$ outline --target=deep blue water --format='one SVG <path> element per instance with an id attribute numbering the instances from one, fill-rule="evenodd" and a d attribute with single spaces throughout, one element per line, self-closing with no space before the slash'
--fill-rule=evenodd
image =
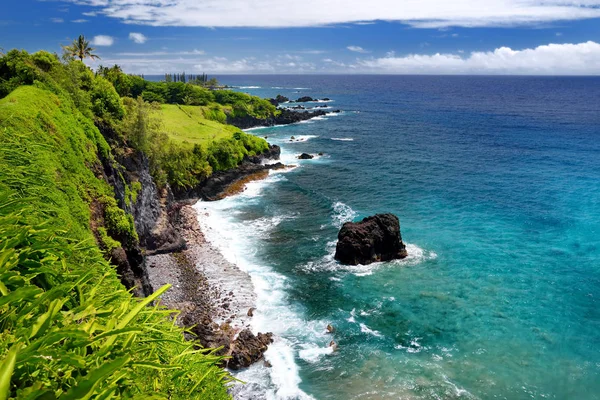
<path id="1" fill-rule="evenodd" d="M 285 161 L 299 166 L 289 172 L 274 174 L 264 182 L 253 184 L 246 194 L 208 206 L 224 229 L 210 237 L 252 274 L 259 296 L 256 330 L 272 330 L 282 337 L 266 357 L 274 366 L 269 370 L 259 366 L 242 374 L 257 397 L 260 385 L 276 398 L 357 399 L 440 398 L 523 399 L 600 399 L 600 78 L 375 76 L 226 76 L 219 79 L 226 84 L 255 87 L 237 89 L 268 98 L 280 94 L 293 98 L 304 95 L 335 100 L 328 105 L 345 113 L 302 124 L 250 131 L 282 146 Z M 354 268 L 343 267 L 331 260 L 340 223 L 380 212 L 393 212 L 400 217 L 402 234 L 411 254 L 408 260 Z M 295 154 L 325 152 L 320 159 L 296 162 Z M 332 338 L 340 345 L 337 351 L 328 355 L 327 344 Z M 337 327 L 333 336 L 323 333 L 328 322 Z M 304 141 L 289 142 L 291 135 Z"/>

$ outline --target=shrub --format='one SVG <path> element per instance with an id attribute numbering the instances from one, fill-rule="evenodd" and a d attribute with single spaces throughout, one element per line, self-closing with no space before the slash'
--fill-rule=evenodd
<path id="1" fill-rule="evenodd" d="M 95 116 L 105 120 L 110 120 L 114 119 L 119 120 L 123 118 L 124 112 L 122 103 L 120 98 L 112 84 L 107 80 L 99 75 L 94 81 L 91 93 L 92 110 Z"/>

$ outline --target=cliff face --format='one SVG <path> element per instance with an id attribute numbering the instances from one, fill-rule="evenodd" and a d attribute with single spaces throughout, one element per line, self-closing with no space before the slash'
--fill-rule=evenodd
<path id="1" fill-rule="evenodd" d="M 238 184 L 243 185 L 244 180 L 258 173 L 267 173 L 269 169 L 283 168 L 282 163 L 264 164 L 264 160 L 278 160 L 280 155 L 280 147 L 272 145 L 263 153 L 256 156 L 246 157 L 238 167 L 230 170 L 216 172 L 196 187 L 173 192 L 168 184 L 162 189 L 158 188 L 151 175 L 149 160 L 144 154 L 128 147 L 119 141 L 118 135 L 109 127 L 98 123 L 98 128 L 105 138 L 121 149 L 114 158 L 100 157 L 103 169 L 103 179 L 111 185 L 119 207 L 132 215 L 139 241 L 132 243 L 125 240 L 120 240 L 124 247 L 113 250 L 110 255 L 112 262 L 116 265 L 123 284 L 139 296 L 147 296 L 153 292 L 149 282 L 145 255 L 166 254 L 180 251 L 186 248 L 186 242 L 176 228 L 174 222 L 177 218 L 179 208 L 178 203 L 182 201 L 194 201 L 199 199 L 211 201 L 225 197 L 232 185 Z"/>

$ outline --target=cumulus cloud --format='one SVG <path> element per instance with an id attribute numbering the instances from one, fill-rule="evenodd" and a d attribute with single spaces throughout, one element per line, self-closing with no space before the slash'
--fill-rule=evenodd
<path id="1" fill-rule="evenodd" d="M 64 19 L 62 18 L 50 18 L 51 22 L 56 23 L 63 23 L 64 21 Z"/>
<path id="2" fill-rule="evenodd" d="M 104 46 L 109 47 L 107 46 L 112 46 L 114 42 L 114 38 L 110 36 L 104 35 L 97 35 L 99 36 L 95 36 L 92 40 L 92 44 L 96 46 Z"/>
<path id="3" fill-rule="evenodd" d="M 600 44 L 592 41 L 583 43 L 575 44 L 550 44 L 522 50 L 514 50 L 508 47 L 502 47 L 486 52 L 473 52 L 465 58 L 459 54 L 445 53 L 438 53 L 431 55 L 413 54 L 401 57 L 391 54 L 385 57 L 357 61 L 357 67 L 368 72 L 408 74 L 495 74 L 558 75 L 585 75 L 589 74 L 598 75 L 600 71 Z"/>
<path id="4" fill-rule="evenodd" d="M 139 33 L 131 32 L 129 35 L 129 39 L 138 44 L 142 44 L 146 42 L 147 41 L 147 37 L 141 33 Z"/>
<path id="5" fill-rule="evenodd" d="M 510 26 L 526 24 L 548 23 L 553 21 L 587 19 L 600 17 L 600 0 L 464 0 L 458 1 L 424 0 L 372 0 L 368 2 L 360 0 L 308 0 L 293 2 L 275 2 L 271 0 L 254 0 L 250 3 L 246 0 L 205 0 L 201 2 L 194 0 L 62 0 L 97 8 L 106 15 L 131 23 L 161 26 L 245 27 L 300 27 L 347 23 L 367 23 L 378 20 L 399 21 L 420 28 L 439 28 L 453 26 L 475 27 L 482 26 Z"/>
<path id="6" fill-rule="evenodd" d="M 359 46 L 350 45 L 352 46 L 347 46 L 347 49 L 353 52 L 362 53 L 368 53 L 368 51 Z"/>

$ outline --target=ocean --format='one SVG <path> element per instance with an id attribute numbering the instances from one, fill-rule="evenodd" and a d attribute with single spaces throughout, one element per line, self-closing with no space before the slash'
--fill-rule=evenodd
<path id="1" fill-rule="evenodd" d="M 266 180 L 250 183 L 245 193 L 216 202 L 199 202 L 195 208 L 209 216 L 200 219 L 208 239 L 231 261 L 250 274 L 257 293 L 257 310 L 253 319 L 253 330 L 274 332 L 278 338 L 265 355 L 272 367 L 258 364 L 235 375 L 248 383 L 235 391 L 240 399 L 600 399 L 600 78 L 574 77 L 398 76 L 222 76 L 220 81 L 261 97 L 273 96 L 331 98 L 331 103 L 308 103 L 304 106 L 326 105 L 341 112 L 294 125 L 248 131 L 282 147 L 282 160 L 297 167 L 272 173 Z M 410 256 L 405 260 L 354 267 L 342 266 L 333 260 L 337 233 L 343 223 L 386 211 L 398 215 Z M 302 152 L 325 154 L 312 160 L 295 159 Z M 327 323 L 336 327 L 333 335 L 326 332 Z M 328 345 L 332 339 L 339 345 L 335 352 Z"/>

